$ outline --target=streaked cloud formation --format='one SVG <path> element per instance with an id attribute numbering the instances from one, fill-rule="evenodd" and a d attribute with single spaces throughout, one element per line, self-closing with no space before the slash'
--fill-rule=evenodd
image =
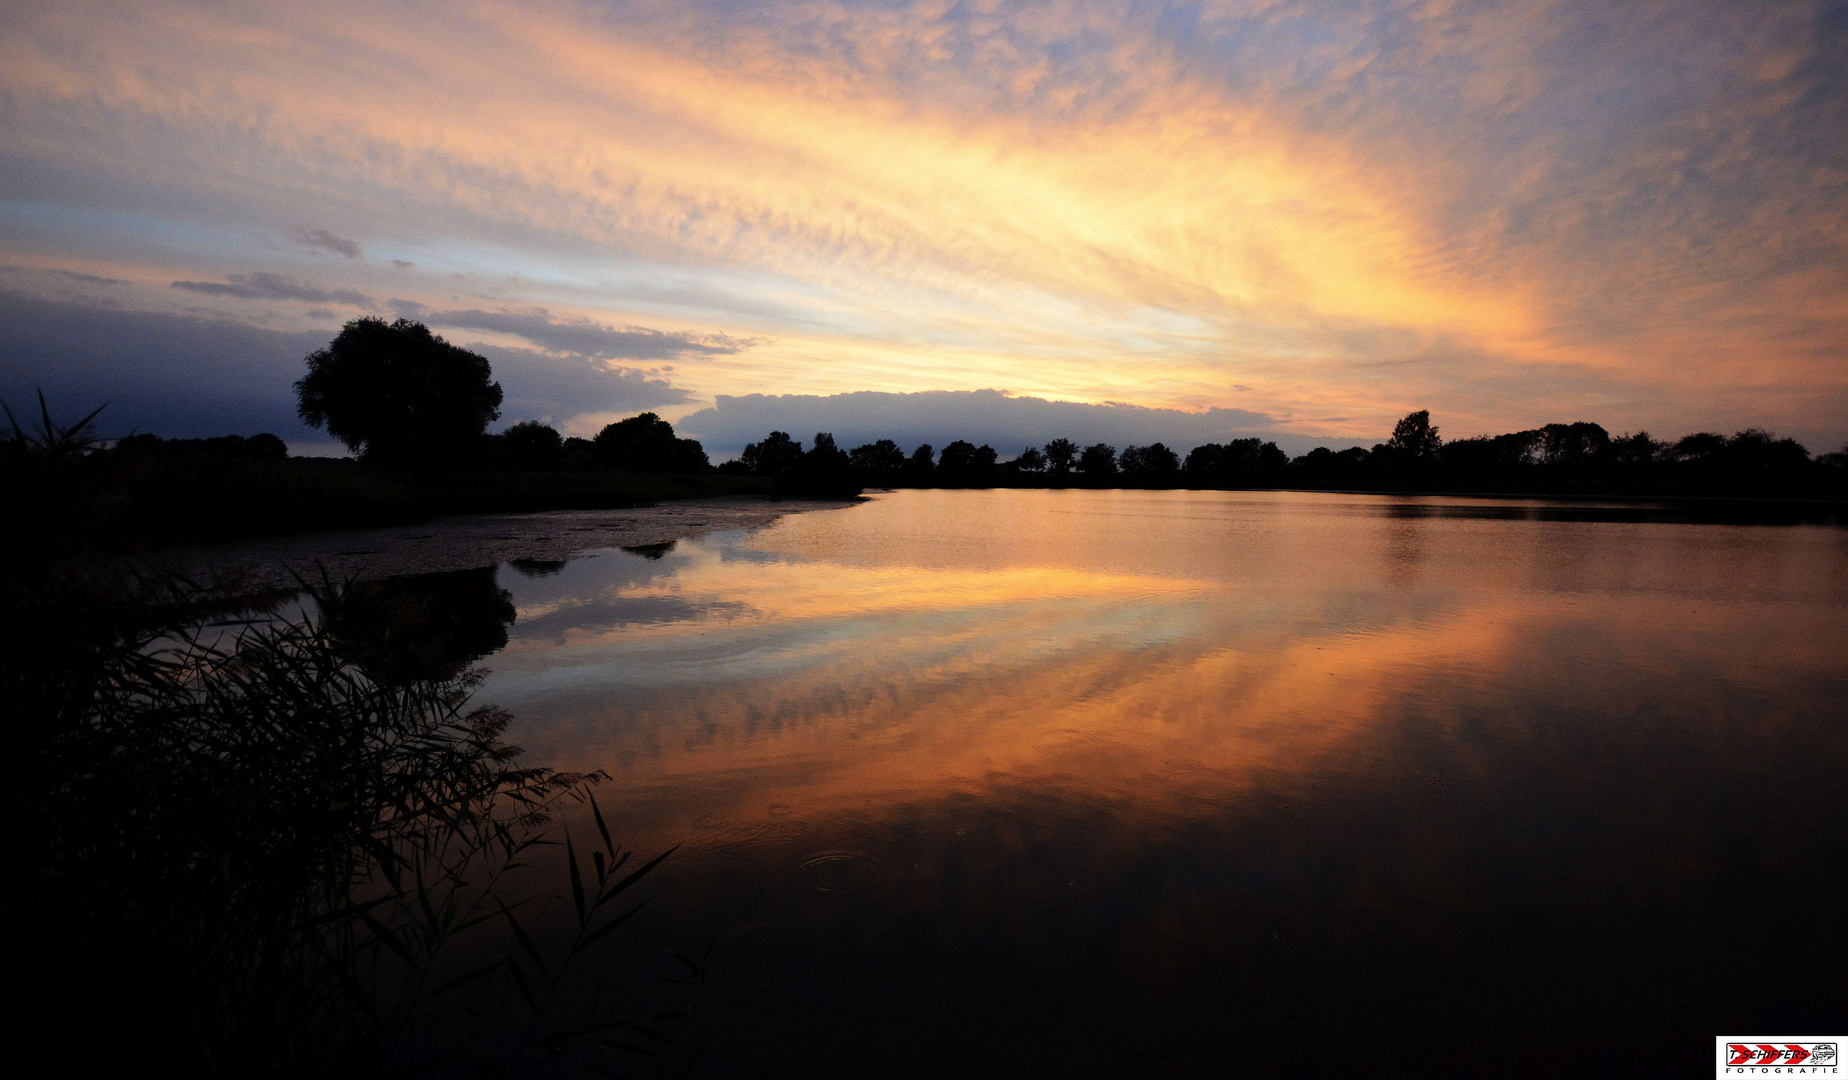
<path id="1" fill-rule="evenodd" d="M 0 18 L 0 287 L 36 303 L 103 305 L 324 336 L 357 313 L 441 312 L 500 347 L 601 360 L 611 379 L 670 387 L 689 407 L 722 395 L 999 390 L 1057 400 L 1260 413 L 1279 431 L 1376 439 L 1396 414 L 1427 405 L 1456 433 L 1581 418 L 1666 432 L 1764 423 L 1824 445 L 1848 436 L 1848 150 L 1848 14 L 1827 3 L 1354 0 L 1348 3 L 922 3 L 610 4 L 192 5 L 154 1 L 141 5 L 23 4 Z"/>

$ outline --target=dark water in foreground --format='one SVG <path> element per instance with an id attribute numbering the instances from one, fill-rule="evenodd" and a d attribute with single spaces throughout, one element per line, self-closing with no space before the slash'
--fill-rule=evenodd
<path id="1" fill-rule="evenodd" d="M 602 796 L 628 843 L 645 853 L 683 843 L 654 883 L 660 898 L 635 940 L 712 954 L 695 1021 L 700 1075 L 855 1077 L 1073 1075 L 1705 1075 L 1716 1034 L 1841 1032 L 1848 1019 L 1848 530 L 1613 521 L 1533 504 L 1278 493 L 912 491 L 661 549 L 498 571 L 519 615 L 480 695 L 517 715 L 513 736 L 537 763 L 611 772 Z"/>

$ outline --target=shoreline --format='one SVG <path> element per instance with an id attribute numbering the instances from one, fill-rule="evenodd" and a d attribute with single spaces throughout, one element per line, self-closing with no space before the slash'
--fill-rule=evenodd
<path id="1" fill-rule="evenodd" d="M 310 578 L 324 570 L 330 578 L 380 578 L 466 570 L 512 562 L 561 563 L 587 550 L 655 547 L 724 530 L 761 528 L 788 514 L 850 506 L 858 500 L 798 500 L 740 495 L 674 501 L 645 507 L 445 515 L 414 524 L 323 531 L 170 547 L 137 555 L 82 560 L 87 569 L 159 575 L 176 574 L 218 591 L 225 589 L 246 593 L 297 589 L 291 570 Z"/>

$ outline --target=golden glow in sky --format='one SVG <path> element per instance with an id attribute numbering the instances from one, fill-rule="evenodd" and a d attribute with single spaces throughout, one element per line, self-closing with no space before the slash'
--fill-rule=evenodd
<path id="1" fill-rule="evenodd" d="M 721 395 L 983 389 L 1072 401 L 1245 410 L 1274 433 L 1377 439 L 1403 411 L 1429 406 L 1455 435 L 1581 418 L 1663 434 L 1761 423 L 1830 450 L 1848 431 L 1848 257 L 1841 144 L 1848 28 L 1826 5 L 1701 4 L 1273 3 L 1240 4 L 247 4 L 20 4 L 0 19 L 0 287 L 16 302 L 245 326 L 307 340 L 363 313 L 421 317 L 454 340 L 496 347 L 512 409 L 578 429 L 643 406 L 683 415 Z M 4 392 L 64 375 L 83 388 L 147 375 L 133 360 L 39 359 L 14 347 Z"/>

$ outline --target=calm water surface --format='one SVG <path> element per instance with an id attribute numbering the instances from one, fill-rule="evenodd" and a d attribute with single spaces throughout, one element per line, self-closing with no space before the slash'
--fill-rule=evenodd
<path id="1" fill-rule="evenodd" d="M 712 955 L 696 1019 L 701 1074 L 766 1076 L 1175 1075 L 1604 1075 L 1619 1056 L 1644 1075 L 1702 1075 L 1716 1034 L 1840 1031 L 1848 1017 L 1848 530 L 1602 520 L 1596 508 L 1315 494 L 1166 492 L 905 492 L 640 554 L 611 550 L 558 565 L 499 569 L 519 616 L 480 696 L 513 711 L 530 761 L 612 774 L 603 794 L 629 843 L 646 853 L 682 844 L 657 881 L 647 943 Z"/>

